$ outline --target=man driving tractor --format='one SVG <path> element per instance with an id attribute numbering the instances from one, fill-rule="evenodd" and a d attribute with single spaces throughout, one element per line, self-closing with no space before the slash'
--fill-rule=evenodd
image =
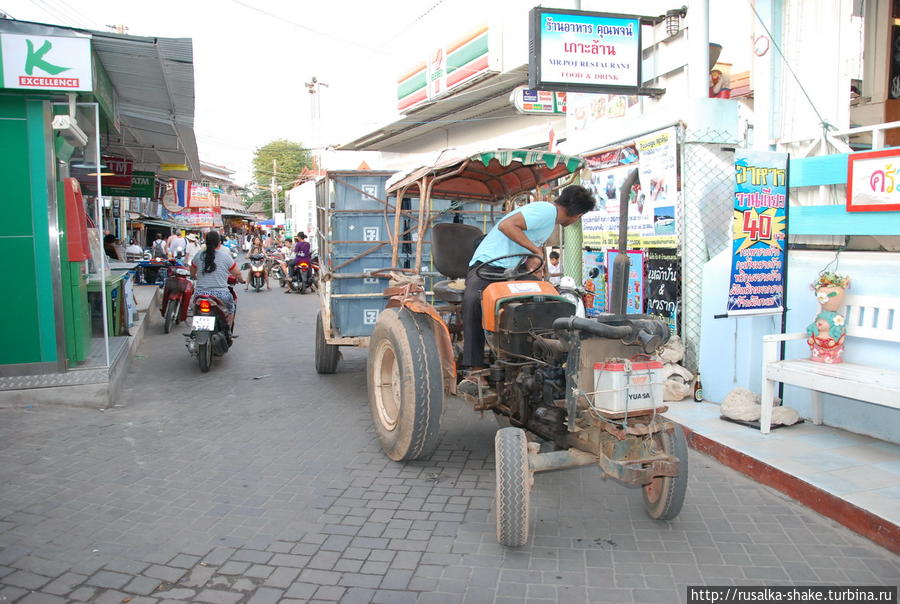
<path id="1" fill-rule="evenodd" d="M 485 337 L 482 325 L 482 292 L 491 282 L 476 274 L 480 266 L 482 272 L 500 273 L 521 263 L 524 258 L 507 256 L 534 254 L 524 259 L 526 270 L 534 271 L 527 276 L 539 279 L 543 276 L 543 244 L 551 235 L 556 225 L 568 226 L 578 221 L 582 215 L 594 209 L 596 201 L 592 193 L 583 186 L 573 185 L 565 188 L 554 202 L 532 202 L 510 213 L 494 226 L 477 247 L 470 262 L 465 284 L 462 308 L 463 320 L 463 352 L 462 365 L 468 367 L 470 373 L 458 384 L 458 391 L 477 397 L 480 377 L 474 374 L 485 367 L 484 358 Z M 481 382 L 481 389 L 487 388 L 486 382 Z"/>

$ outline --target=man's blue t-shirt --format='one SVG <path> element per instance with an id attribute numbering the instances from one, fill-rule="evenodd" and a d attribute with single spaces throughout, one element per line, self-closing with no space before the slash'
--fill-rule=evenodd
<path id="1" fill-rule="evenodd" d="M 541 246 L 550 236 L 556 223 L 557 209 L 553 203 L 547 202 L 533 202 L 510 213 L 497 223 L 485 237 L 476 249 L 469 266 L 479 262 L 485 262 L 495 258 L 512 254 L 531 254 L 529 250 L 514 242 L 499 230 L 500 224 L 514 214 L 521 213 L 525 221 L 526 227 L 525 234 L 528 239 L 537 246 Z M 520 257 L 502 260 L 493 264 L 509 268 L 515 266 L 524 259 Z"/>

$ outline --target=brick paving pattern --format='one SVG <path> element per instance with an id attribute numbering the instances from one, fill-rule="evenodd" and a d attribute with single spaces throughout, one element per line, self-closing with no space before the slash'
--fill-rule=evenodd
<path id="1" fill-rule="evenodd" d="M 166 336 L 155 323 L 133 364 L 124 406 L 103 411 L 50 406 L 0 409 L 0 602 L 151 602 L 268 603 L 272 602 L 479 603 L 684 602 L 686 585 L 838 584 L 875 585 L 900 583 L 899 559 L 851 532 L 695 452 L 690 453 L 691 477 L 684 510 L 674 522 L 658 523 L 645 516 L 639 491 L 603 479 L 594 467 L 537 475 L 532 496 L 532 538 L 527 546 L 513 550 L 498 546 L 493 532 L 493 419 L 470 411 L 462 401 L 447 400 L 439 448 L 430 460 L 398 465 L 382 455 L 372 432 L 365 391 L 365 351 L 346 350 L 338 375 L 317 376 L 311 366 L 315 297 L 243 294 L 236 347 L 206 375 L 189 362 L 178 329 Z"/>

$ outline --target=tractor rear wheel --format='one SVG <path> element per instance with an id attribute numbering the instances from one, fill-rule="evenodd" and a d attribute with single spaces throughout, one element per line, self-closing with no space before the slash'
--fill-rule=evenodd
<path id="1" fill-rule="evenodd" d="M 376 433 L 386 455 L 394 461 L 406 461 L 429 457 L 436 447 L 443 404 L 443 386 L 441 358 L 434 329 L 428 316 L 402 308 L 389 308 L 381 312 L 370 338 L 367 368 L 368 395 Z"/>

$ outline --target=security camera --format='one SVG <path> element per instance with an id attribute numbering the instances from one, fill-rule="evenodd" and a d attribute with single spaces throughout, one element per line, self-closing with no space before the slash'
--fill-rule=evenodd
<path id="1" fill-rule="evenodd" d="M 84 147 L 88 141 L 88 137 L 78 126 L 74 119 L 68 115 L 58 115 L 53 118 L 52 124 L 52 128 L 60 133 L 64 140 L 70 145 L 74 147 Z"/>

